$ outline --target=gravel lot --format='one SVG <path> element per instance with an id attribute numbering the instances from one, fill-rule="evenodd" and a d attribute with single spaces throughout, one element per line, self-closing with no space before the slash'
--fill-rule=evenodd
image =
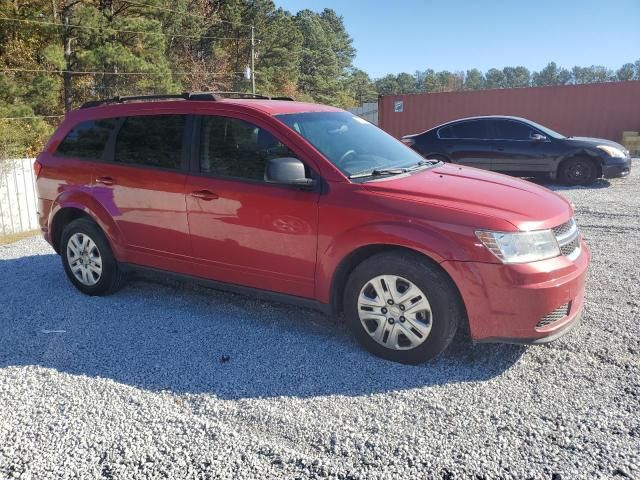
<path id="1" fill-rule="evenodd" d="M 341 324 L 316 312 L 178 284 L 136 281 L 114 296 L 99 299 L 83 296 L 67 283 L 59 259 L 41 238 L 33 238 L 0 247 L 0 478 L 314 478 L 555 479 L 640 478 L 640 200 L 640 161 L 636 161 L 631 178 L 601 182 L 590 188 L 557 189 L 576 204 L 577 220 L 593 252 L 583 323 L 572 334 L 548 346 L 470 345 L 458 340 L 441 359 L 419 366 L 405 366 L 374 358 L 359 348 Z"/>

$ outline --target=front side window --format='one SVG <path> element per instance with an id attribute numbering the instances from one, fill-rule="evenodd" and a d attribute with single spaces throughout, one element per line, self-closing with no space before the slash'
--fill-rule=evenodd
<path id="1" fill-rule="evenodd" d="M 346 112 L 309 112 L 303 113 L 276 115 L 279 120 L 302 136 L 332 163 L 348 176 L 358 175 L 369 171 L 393 168 L 406 168 L 415 166 L 424 160 L 420 155 L 377 127 L 358 117 Z"/>
<path id="2" fill-rule="evenodd" d="M 489 136 L 488 127 L 488 121 L 478 120 L 476 121 L 467 121 L 454 124 L 439 129 L 438 134 L 439 138 L 444 139 L 487 139 Z"/>
<path id="3" fill-rule="evenodd" d="M 243 120 L 220 116 L 204 116 L 201 123 L 200 169 L 202 173 L 253 180 L 264 180 L 265 170 L 268 160 L 281 157 L 296 157 L 291 151 L 266 130 Z"/>
<path id="4" fill-rule="evenodd" d="M 106 144 L 112 132 L 118 123 L 118 119 L 110 118 L 82 122 L 75 126 L 67 135 L 56 150 L 56 155 L 67 157 L 74 157 L 97 160 L 101 158 Z"/>
<path id="5" fill-rule="evenodd" d="M 126 119 L 119 132 L 116 140 L 114 160 L 120 163 L 140 165 L 180 170 L 181 161 L 182 142 L 186 116 L 182 115 L 156 115 L 154 116 L 133 116 Z"/>
<path id="6" fill-rule="evenodd" d="M 531 140 L 532 134 L 537 133 L 531 126 L 518 122 L 504 120 L 506 121 L 495 121 L 494 125 L 496 131 L 495 135 L 497 139 L 512 140 Z"/>

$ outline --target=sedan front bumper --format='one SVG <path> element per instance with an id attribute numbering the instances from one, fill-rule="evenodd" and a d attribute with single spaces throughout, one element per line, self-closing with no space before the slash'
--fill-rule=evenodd
<path id="1" fill-rule="evenodd" d="M 623 177 L 629 175 L 631 168 L 631 157 L 610 157 L 603 160 L 602 165 L 603 178 L 614 178 Z"/>

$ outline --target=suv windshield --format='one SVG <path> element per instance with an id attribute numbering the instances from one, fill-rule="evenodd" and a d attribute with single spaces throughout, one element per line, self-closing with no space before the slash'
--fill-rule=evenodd
<path id="1" fill-rule="evenodd" d="M 421 156 L 394 138 L 368 122 L 347 112 L 308 112 L 306 113 L 276 115 L 279 120 L 301 135 L 337 167 L 349 177 L 404 173 L 406 169 L 427 163 Z"/>

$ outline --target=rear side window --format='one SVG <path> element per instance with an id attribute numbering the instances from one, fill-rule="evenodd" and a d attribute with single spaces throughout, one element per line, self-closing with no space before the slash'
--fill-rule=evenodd
<path id="1" fill-rule="evenodd" d="M 508 140 L 530 140 L 532 135 L 537 132 L 531 127 L 523 123 L 511 121 L 495 121 L 494 123 L 496 131 L 496 138 Z"/>
<path id="2" fill-rule="evenodd" d="M 269 159 L 280 157 L 296 157 L 293 153 L 273 136 L 270 132 L 244 120 L 218 116 L 206 116 L 202 118 L 200 156 L 200 167 L 202 173 L 253 180 L 264 180 L 265 167 Z"/>
<path id="3" fill-rule="evenodd" d="M 489 134 L 486 121 L 468 121 L 447 126 L 438 130 L 438 136 L 442 139 L 488 139 Z"/>
<path id="4" fill-rule="evenodd" d="M 110 119 L 102 119 L 82 122 L 75 126 L 67 135 L 61 143 L 56 151 L 56 155 L 67 157 L 75 157 L 89 159 L 100 159 L 111 133 L 115 128 L 118 122 L 115 117 Z"/>
<path id="5" fill-rule="evenodd" d="M 181 169 L 182 144 L 186 115 L 157 115 L 155 116 L 134 116 L 126 118 L 117 136 L 115 147 L 114 162 L 172 169 Z"/>

